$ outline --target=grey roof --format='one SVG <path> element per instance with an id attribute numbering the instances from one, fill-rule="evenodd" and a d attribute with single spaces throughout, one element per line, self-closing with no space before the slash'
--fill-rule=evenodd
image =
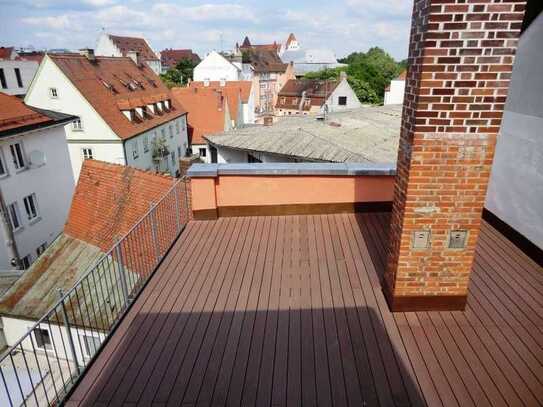
<path id="1" fill-rule="evenodd" d="M 318 121 L 315 116 L 286 116 L 272 126 L 243 128 L 205 137 L 212 145 L 240 150 L 266 153 L 308 161 L 366 163 L 396 163 L 401 123 L 401 106 L 396 105 L 377 107 L 365 107 L 343 112 L 330 113 L 326 122 Z"/>
<path id="2" fill-rule="evenodd" d="M 315 72 L 327 69 L 332 69 L 348 65 L 338 63 L 338 62 L 333 51 L 326 49 L 310 49 L 306 50 L 295 50 L 285 51 L 281 56 L 282 62 L 287 63 L 293 62 L 296 76 L 303 75 L 309 72 Z"/>

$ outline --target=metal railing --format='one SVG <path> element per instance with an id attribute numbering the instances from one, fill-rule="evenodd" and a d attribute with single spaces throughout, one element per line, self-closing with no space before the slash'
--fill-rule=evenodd
<path id="1" fill-rule="evenodd" d="M 14 343 L 0 359 L 0 406 L 50 406 L 60 404 L 77 381 L 129 307 L 133 299 L 141 290 L 190 219 L 188 180 L 184 178 L 176 182 L 160 201 L 153 205 L 141 220 L 87 271 L 67 293 L 59 292 L 60 299 L 44 316 L 31 326 L 23 337 Z"/>

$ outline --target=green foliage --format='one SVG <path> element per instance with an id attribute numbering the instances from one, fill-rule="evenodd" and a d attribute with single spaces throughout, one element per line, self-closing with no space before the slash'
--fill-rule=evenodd
<path id="1" fill-rule="evenodd" d="M 407 61 L 396 62 L 391 56 L 382 49 L 378 47 L 374 47 L 365 52 L 356 52 L 352 53 L 345 58 L 339 60 L 339 62 L 349 65 L 343 68 L 331 69 L 319 72 L 306 73 L 305 77 L 311 79 L 334 79 L 339 77 L 339 72 L 346 71 L 349 77 L 349 82 L 353 88 L 362 103 L 367 103 L 378 104 L 383 102 L 385 88 L 389 85 L 390 81 L 399 75 L 407 66 Z"/>
<path id="2" fill-rule="evenodd" d="M 162 80 L 168 87 L 181 86 L 186 85 L 190 79 L 192 81 L 194 68 L 196 66 L 192 60 L 188 59 L 184 59 L 179 61 L 175 68 L 168 70 L 165 74 L 161 74 L 160 76 Z"/>

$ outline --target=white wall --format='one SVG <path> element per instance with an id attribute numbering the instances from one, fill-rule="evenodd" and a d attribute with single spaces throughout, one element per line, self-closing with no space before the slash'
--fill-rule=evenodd
<path id="1" fill-rule="evenodd" d="M 116 47 L 111 39 L 107 33 L 101 33 L 98 39 L 96 47 L 94 51 L 96 56 L 108 56 L 121 57 L 122 55 L 121 51 Z"/>
<path id="2" fill-rule="evenodd" d="M 543 54 L 540 49 L 543 39 L 543 14 L 541 14 L 522 35 L 519 44 L 501 129 L 497 145 L 485 207 L 543 250 L 543 82 L 541 74 L 541 66 L 543 66 Z"/>
<path id="3" fill-rule="evenodd" d="M 355 93 L 351 87 L 346 79 L 343 79 L 336 88 L 332 94 L 331 94 L 326 103 L 328 104 L 329 112 L 335 112 L 354 109 L 359 108 L 362 106 Z M 339 97 L 343 97 L 343 96 L 347 97 L 347 104 L 344 106 L 339 105 Z"/>
<path id="4" fill-rule="evenodd" d="M 0 60 L 0 69 L 3 70 L 6 81 L 7 88 L 0 87 L 0 92 L 10 95 L 25 95 L 30 84 L 37 70 L 39 65 L 36 61 L 12 60 Z M 19 88 L 15 72 L 15 68 L 19 68 L 23 86 Z"/>
<path id="5" fill-rule="evenodd" d="M 66 327 L 52 324 L 41 324 L 39 329 L 45 329 L 49 331 L 52 342 L 56 346 L 46 350 L 38 349 L 36 351 L 48 352 L 51 356 L 51 362 L 57 356 L 62 359 L 74 360 L 69 346 Z M 8 346 L 12 346 L 28 332 L 34 325 L 36 321 L 15 318 L 13 317 L 2 316 L 3 331 Z M 91 355 L 87 354 L 83 340 L 83 336 L 93 336 L 99 338 L 102 343 L 105 339 L 105 334 L 85 329 L 71 328 L 70 332 L 74 343 L 77 358 L 80 365 L 84 362 L 88 362 Z M 36 346 L 35 336 L 32 334 L 32 342 L 28 339 L 22 342 L 23 350 L 33 351 L 32 345 Z"/>
<path id="6" fill-rule="evenodd" d="M 212 81 L 218 81 L 223 80 L 232 81 L 236 81 L 241 79 L 240 71 L 236 67 L 217 52 L 213 51 L 196 66 L 194 70 L 194 81 L 203 81 L 207 80 Z"/>
<path id="7" fill-rule="evenodd" d="M 396 104 L 403 104 L 405 91 L 405 80 L 392 80 L 390 84 L 390 90 L 385 92 L 384 103 L 385 105 Z"/>
<path id="8" fill-rule="evenodd" d="M 0 140 L 0 148 L 9 173 L 6 177 L 0 178 L 0 187 L 7 205 L 17 201 L 22 228 L 15 232 L 15 237 L 20 257 L 31 255 L 33 260 L 37 259 L 36 249 L 44 243 L 50 244 L 62 231 L 68 214 L 74 189 L 74 181 L 63 126 L 28 133 L 23 136 L 18 136 Z M 14 168 L 9 147 L 13 142 L 22 142 L 28 168 L 18 172 Z M 27 219 L 23 199 L 32 193 L 36 195 L 39 217 L 29 222 Z M 45 163 L 40 166 L 31 165 L 29 157 L 33 151 L 41 151 L 45 158 Z M 0 259 L 0 270 L 11 269 L 10 260 L 5 253 L 5 242 L 1 242 L 4 253 Z"/>
<path id="9" fill-rule="evenodd" d="M 188 146 L 188 139 L 186 121 L 186 115 L 157 127 L 147 132 L 125 141 L 124 146 L 128 165 L 145 170 L 152 170 L 156 169 L 156 164 L 152 159 L 152 139 L 162 137 L 162 130 L 164 130 L 165 139 L 167 143 L 169 151 L 175 153 L 175 160 L 172 162 L 171 156 L 164 159 L 160 166 L 160 171 L 169 172 L 173 177 L 179 169 L 179 158 L 184 155 Z M 144 152 L 144 140 L 147 136 L 149 140 L 149 151 Z M 134 158 L 134 146 L 137 144 L 138 158 Z M 172 137 L 170 137 L 170 126 L 172 129 Z M 180 124 L 176 128 L 176 122 Z M 179 128 L 179 133 L 176 129 Z"/>
<path id="10" fill-rule="evenodd" d="M 73 174 L 75 179 L 78 179 L 82 162 L 81 147 L 91 145 L 96 145 L 96 159 L 114 163 L 125 163 L 121 160 L 123 148 L 110 143 L 121 142 L 117 136 L 100 116 L 50 58 L 46 55 L 25 98 L 25 103 L 31 106 L 60 112 L 81 117 L 83 130 L 74 130 L 70 123 L 65 128 L 65 136 L 68 142 Z M 57 89 L 58 98 L 51 98 L 49 91 L 50 87 Z M 104 144 L 101 148 L 97 146 Z"/>

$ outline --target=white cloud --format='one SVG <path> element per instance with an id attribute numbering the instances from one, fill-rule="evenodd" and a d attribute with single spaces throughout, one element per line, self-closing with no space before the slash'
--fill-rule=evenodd
<path id="1" fill-rule="evenodd" d="M 236 4 L 204 4 L 197 6 L 189 7 L 185 7 L 167 3 L 160 3 L 153 5 L 152 10 L 162 16 L 174 17 L 179 17 L 193 21 L 226 21 L 231 20 L 256 22 L 257 18 L 253 11 L 243 6 Z"/>
<path id="2" fill-rule="evenodd" d="M 101 7 L 111 5 L 116 3 L 116 1 L 114 0 L 83 0 L 83 3 L 94 7 Z"/>
<path id="3" fill-rule="evenodd" d="M 27 17 L 20 20 L 24 23 L 29 25 L 36 26 L 43 28 L 47 28 L 55 30 L 66 30 L 75 28 L 69 16 L 67 15 L 59 15 L 61 16 L 49 17 L 51 16 L 43 17 Z"/>
<path id="4" fill-rule="evenodd" d="M 410 16 L 411 11 L 413 6 L 413 2 L 408 0 L 347 0 L 346 3 L 350 9 L 360 15 L 365 14 L 395 15 L 398 16 Z"/>

